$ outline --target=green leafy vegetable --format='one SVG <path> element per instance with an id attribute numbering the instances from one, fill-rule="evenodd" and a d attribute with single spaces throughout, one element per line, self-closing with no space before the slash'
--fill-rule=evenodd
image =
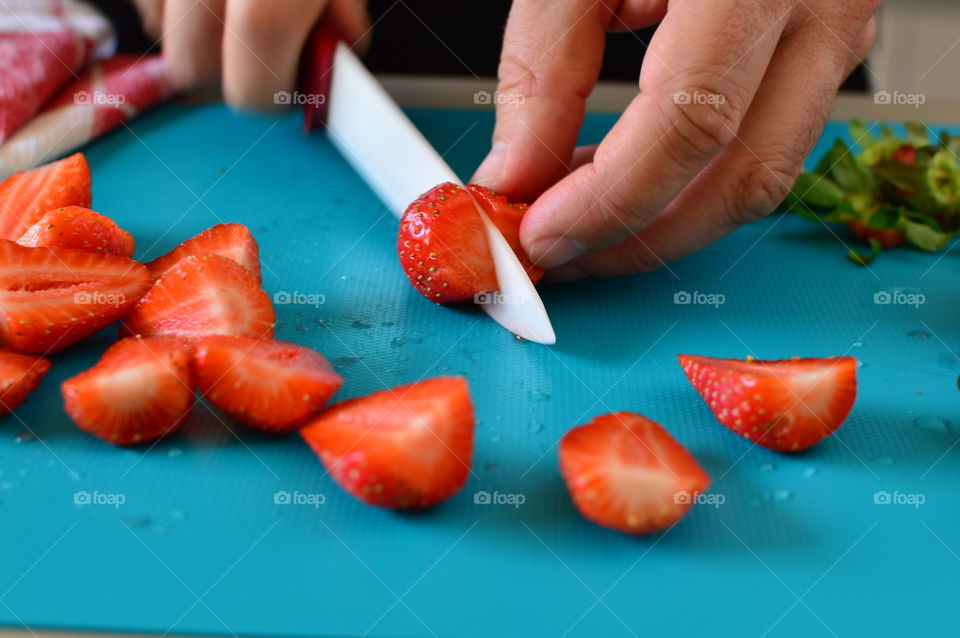
<path id="1" fill-rule="evenodd" d="M 812 172 L 801 173 L 780 209 L 793 211 L 812 221 L 845 224 L 860 239 L 870 246 L 870 254 L 864 254 L 852 249 L 848 251 L 848 258 L 861 265 L 867 265 L 883 250 L 906 243 L 930 252 L 941 250 L 960 233 L 960 167 L 958 163 L 960 139 L 942 131 L 933 142 L 929 128 L 924 123 L 907 123 L 905 137 L 899 137 L 886 125 L 868 125 L 854 119 L 850 124 L 850 134 L 854 141 L 852 147 L 839 138 L 819 161 Z"/>

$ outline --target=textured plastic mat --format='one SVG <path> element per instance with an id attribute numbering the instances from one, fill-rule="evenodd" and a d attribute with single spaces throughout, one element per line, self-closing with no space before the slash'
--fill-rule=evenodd
<path id="1" fill-rule="evenodd" d="M 867 270 L 847 262 L 841 242 L 822 227 L 793 217 L 772 217 L 745 228 L 705 251 L 647 276 L 542 288 L 559 337 L 553 349 L 520 342 L 477 311 L 436 307 L 412 291 L 395 261 L 395 221 L 320 134 L 303 138 L 295 115 L 281 120 L 234 115 L 221 106 L 170 106 L 86 148 L 94 176 L 95 206 L 136 234 L 139 258 L 150 259 L 215 222 L 236 221 L 250 225 L 260 244 L 266 288 L 278 302 L 278 337 L 319 348 L 347 378 L 340 399 L 443 373 L 468 375 L 479 417 L 473 475 L 462 493 L 428 513 L 400 514 L 364 507 L 341 492 L 298 437 L 272 438 L 240 429 L 201 408 L 182 432 L 150 447 L 122 451 L 75 430 L 61 409 L 59 381 L 92 364 L 115 335 L 110 331 L 58 356 L 40 391 L 0 428 L 0 623 L 13 626 L 236 635 L 411 636 L 863 635 L 892 635 L 955 625 L 953 584 L 960 574 L 958 356 L 960 345 L 958 258 L 903 250 L 885 254 Z M 634 539 L 590 525 L 576 513 L 557 474 L 555 444 L 566 430 L 597 414 L 618 409 L 639 411 L 664 424 L 711 472 L 715 505 L 700 505 L 667 535 Z M 675 357 L 678 352 L 771 358 L 851 354 L 860 359 L 860 396 L 850 417 L 836 436 L 804 454 L 785 456 L 757 448 L 718 425 L 683 376 Z M 413 111 L 415 122 L 465 177 L 483 156 L 493 121 L 490 112 Z M 720 306 L 674 303 L 683 292 L 724 296 Z M 583 139 L 597 141 L 614 119 L 592 115 Z M 818 152 L 845 128 L 832 123 Z M 515 504 L 474 503 L 481 490 L 496 500 Z M 19 417 L 40 437 L 26 436 Z"/>

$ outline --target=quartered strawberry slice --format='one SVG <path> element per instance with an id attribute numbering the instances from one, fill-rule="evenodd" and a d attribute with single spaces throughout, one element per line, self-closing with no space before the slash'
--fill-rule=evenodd
<path id="1" fill-rule="evenodd" d="M 265 339 L 273 338 L 275 315 L 270 299 L 250 272 L 233 260 L 213 254 L 186 257 L 167 270 L 148 291 L 124 321 L 125 334 L 147 336 L 174 336 L 190 341 L 209 335 L 218 334 Z"/>
<path id="2" fill-rule="evenodd" d="M 108 326 L 127 313 L 145 291 L 148 284 L 148 272 L 142 264 L 120 256 L 72 250 L 52 251 L 46 248 L 25 247 L 6 240 L 0 240 L 0 339 L 6 348 L 22 352 L 50 353 L 66 347 Z"/>
<path id="3" fill-rule="evenodd" d="M 466 481 L 471 461 L 474 425 L 474 413 L 466 380 L 462 377 L 438 377 L 345 401 L 327 409 L 300 431 L 302 436 L 320 458 L 334 479 L 349 493 L 367 504 L 389 508 L 404 509 L 429 507 L 448 498 L 460 489 Z"/>
<path id="4" fill-rule="evenodd" d="M 173 250 L 151 261 L 146 264 L 154 280 L 160 277 L 166 270 L 185 257 L 212 254 L 218 255 L 235 261 L 253 274 L 257 281 L 261 282 L 261 274 L 258 247 L 253 235 L 247 227 L 238 223 L 222 223 L 212 227 L 183 242 Z"/>
<path id="5" fill-rule="evenodd" d="M 857 360 L 851 357 L 813 358 L 770 361 L 724 359 L 680 354 L 680 364 L 694 388 L 701 394 L 718 420 L 734 432 L 764 447 L 785 452 L 792 452 L 808 448 L 834 432 L 843 423 L 855 402 Z"/>
<path id="6" fill-rule="evenodd" d="M 176 338 L 128 338 L 119 341 L 109 348 L 95 366 L 63 382 L 62 391 L 67 413 L 79 427 L 108 442 L 119 445 L 130 445 L 158 438 L 177 428 L 185 419 L 194 400 L 190 377 L 190 349 Z"/>
<path id="7" fill-rule="evenodd" d="M 504 198 L 483 187 L 472 185 L 465 187 L 449 183 L 444 183 L 428 191 L 409 206 L 401 220 L 398 241 L 398 253 L 405 272 L 413 285 L 422 295 L 437 303 L 465 301 L 479 293 L 497 290 L 498 283 L 482 220 L 476 209 L 478 204 L 500 230 L 535 284 L 544 273 L 529 261 L 519 242 L 519 227 L 526 206 L 511 204 Z"/>
<path id="8" fill-rule="evenodd" d="M 243 423 L 268 432 L 290 432 L 320 410 L 342 385 L 343 380 L 322 355 L 306 347 L 282 341 L 263 341 L 247 338 L 217 335 L 203 338 L 196 343 L 193 366 L 195 383 L 207 399 L 222 410 Z"/>
<path id="9" fill-rule="evenodd" d="M 114 254 L 131 258 L 135 249 L 134 237 L 109 218 L 87 208 L 76 206 L 69 206 L 52 210 L 46 213 L 18 239 L 17 243 L 23 246 L 74 249 L 104 254 Z"/>
<path id="10" fill-rule="evenodd" d="M 49 210 L 68 206 L 90 207 L 92 198 L 90 171 L 84 156 L 80 152 L 64 159 L 11 175 L 0 184 L 0 238 L 17 240 Z"/>
<path id="11" fill-rule="evenodd" d="M 50 369 L 52 363 L 47 359 L 37 356 L 4 351 L 0 353 L 0 416 L 14 410 L 21 405 L 28 395 L 36 389 L 40 382 Z"/>
<path id="12" fill-rule="evenodd" d="M 708 489 L 710 478 L 693 456 L 674 439 L 662 426 L 638 414 L 627 412 L 616 412 L 594 418 L 586 425 L 573 428 L 562 439 L 559 446 L 560 469 L 575 505 L 584 517 L 599 525 L 631 534 L 646 534 L 669 528 L 685 515 L 699 493 Z"/>

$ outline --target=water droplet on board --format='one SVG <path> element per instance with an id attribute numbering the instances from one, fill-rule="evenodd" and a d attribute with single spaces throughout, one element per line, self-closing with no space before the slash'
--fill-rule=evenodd
<path id="1" fill-rule="evenodd" d="M 948 422 L 943 418 L 927 415 L 929 416 L 921 416 L 914 420 L 914 425 L 918 428 L 940 433 L 946 433 Z"/>
<path id="2" fill-rule="evenodd" d="M 184 520 L 185 516 L 184 511 L 180 510 L 172 510 L 171 516 L 173 520 L 180 521 Z"/>
<path id="3" fill-rule="evenodd" d="M 26 476 L 27 474 L 27 470 L 22 468 L 21 468 L 16 471 L 16 475 L 21 478 Z"/>
<path id="4" fill-rule="evenodd" d="M 497 468 L 498 467 L 497 463 L 492 462 L 488 462 L 483 465 L 483 470 L 486 471 L 491 471 Z"/>
<path id="5" fill-rule="evenodd" d="M 526 343 L 527 341 L 526 339 L 519 335 L 514 335 L 515 342 L 516 341 L 520 343 Z"/>
<path id="6" fill-rule="evenodd" d="M 805 478 L 811 478 L 817 473 L 817 469 L 813 467 L 808 467 L 802 471 L 801 476 Z"/>
<path id="7" fill-rule="evenodd" d="M 348 365 L 352 365 L 360 361 L 363 358 L 360 356 L 344 356 L 333 359 L 333 363 L 339 365 L 347 366 Z"/>
<path id="8" fill-rule="evenodd" d="M 865 366 L 864 362 L 858 359 L 856 361 L 856 368 L 859 369 Z"/>
<path id="9" fill-rule="evenodd" d="M 340 278 L 343 281 L 350 281 L 354 279 L 354 276 L 350 275 L 341 275 Z"/>
<path id="10" fill-rule="evenodd" d="M 437 370 L 441 372 L 446 372 L 452 370 L 452 367 L 448 365 L 441 365 L 437 367 Z"/>
<path id="11" fill-rule="evenodd" d="M 491 437 L 490 441 L 493 443 L 497 443 L 500 442 L 501 438 L 499 435 L 494 435 L 496 436 Z"/>
<path id="12" fill-rule="evenodd" d="M 932 336 L 929 332 L 922 330 L 914 330 L 907 333 L 907 338 L 918 339 L 928 339 Z"/>
<path id="13" fill-rule="evenodd" d="M 391 342 L 391 347 L 400 347 L 409 343 L 418 344 L 423 343 L 423 338 L 417 337 L 395 337 Z"/>
<path id="14" fill-rule="evenodd" d="M 851 347 L 862 347 L 863 345 L 864 344 L 860 341 L 856 341 L 851 344 Z"/>
<path id="15" fill-rule="evenodd" d="M 534 433 L 541 433 L 544 429 L 544 424 L 538 421 L 532 421 L 529 425 L 530 431 Z"/>
<path id="16" fill-rule="evenodd" d="M 787 490 L 776 490 L 771 494 L 771 498 L 773 501 L 782 502 L 789 500 L 792 498 L 791 492 Z"/>
<path id="17" fill-rule="evenodd" d="M 14 438 L 14 442 L 18 444 L 35 440 L 37 437 L 32 431 L 27 428 L 22 428 L 17 434 Z"/>
<path id="18" fill-rule="evenodd" d="M 169 450 L 168 449 L 167 456 L 170 457 L 178 457 L 182 455 L 183 453 L 181 449 L 177 448 L 173 448 Z"/>
<path id="19" fill-rule="evenodd" d="M 169 533 L 169 527 L 161 525 L 157 525 L 159 526 L 154 527 L 154 530 L 155 534 L 160 535 L 165 535 Z"/>
<path id="20" fill-rule="evenodd" d="M 893 465 L 894 461 L 892 457 L 886 456 L 881 456 L 883 457 L 878 457 L 871 459 L 871 463 L 876 464 Z"/>
<path id="21" fill-rule="evenodd" d="M 17 485 L 12 481 L 4 481 L 0 483 L 0 491 L 10 491 Z"/>
<path id="22" fill-rule="evenodd" d="M 351 325 L 355 328 L 364 329 L 372 328 L 372 324 L 365 322 L 361 320 L 354 320 Z"/>
<path id="23" fill-rule="evenodd" d="M 534 390 L 527 393 L 529 397 L 532 401 L 543 402 L 551 400 L 551 395 L 545 392 L 538 390 Z"/>
<path id="24" fill-rule="evenodd" d="M 760 466 L 760 469 L 765 471 L 769 471 L 776 470 L 777 466 L 773 463 L 768 463 Z"/>
<path id="25" fill-rule="evenodd" d="M 139 528 L 146 527 L 152 524 L 152 519 L 148 516 L 135 516 L 121 519 L 121 522 L 132 528 Z"/>

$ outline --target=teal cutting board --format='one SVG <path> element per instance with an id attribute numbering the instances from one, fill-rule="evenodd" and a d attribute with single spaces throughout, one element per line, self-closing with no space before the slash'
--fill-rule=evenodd
<path id="1" fill-rule="evenodd" d="M 247 224 L 259 240 L 266 291 L 305 303 L 277 305 L 277 336 L 323 351 L 345 378 L 341 399 L 439 374 L 466 374 L 478 414 L 473 472 L 466 487 L 448 502 L 422 514 L 399 514 L 363 506 L 340 491 L 297 436 L 275 438 L 248 431 L 200 406 L 183 431 L 149 447 L 117 449 L 75 429 L 62 410 L 58 384 L 93 363 L 115 336 L 113 329 L 59 355 L 39 391 L 0 428 L 0 624 L 15 626 L 231 635 L 306 636 L 731 636 L 912 635 L 919 625 L 929 633 L 954 632 L 960 547 L 958 374 L 960 370 L 959 258 L 897 249 L 863 269 L 844 259 L 846 235 L 791 216 L 769 217 L 664 270 L 626 279 L 541 287 L 559 339 L 555 348 L 520 342 L 478 311 L 434 306 L 409 287 L 395 256 L 396 221 L 320 133 L 304 138 L 298 118 L 239 116 L 215 105 L 164 107 L 84 148 L 93 171 L 95 206 L 136 235 L 138 259 L 154 258 L 206 227 L 225 220 Z M 577 514 L 557 473 L 556 442 L 570 427 L 610 410 L 637 410 L 664 424 L 710 471 L 714 504 L 701 504 L 668 534 L 635 539 L 591 525 Z M 862 363 L 858 402 L 838 434 L 806 453 L 785 456 L 752 446 L 715 422 L 676 364 L 677 352 L 736 357 L 855 355 Z M 489 111 L 412 111 L 414 121 L 465 178 L 483 156 L 493 122 Z M 583 140 L 596 142 L 615 120 L 601 114 L 588 118 Z M 724 295 L 720 307 L 673 302 L 682 292 Z M 495 493 L 512 504 L 474 503 L 480 491 Z M 832 123 L 815 155 L 846 130 Z M 885 298 L 924 303 L 874 303 Z"/>

